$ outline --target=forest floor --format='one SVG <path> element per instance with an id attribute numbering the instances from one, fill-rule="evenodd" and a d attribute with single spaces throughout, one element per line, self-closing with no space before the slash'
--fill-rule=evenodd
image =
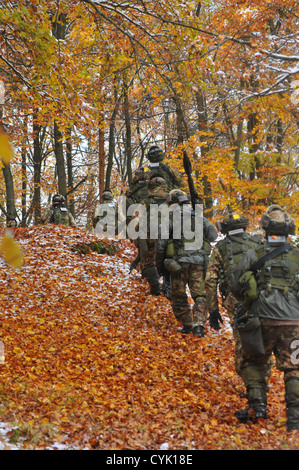
<path id="1" fill-rule="evenodd" d="M 81 229 L 54 226 L 19 228 L 14 231 L 24 255 L 23 268 L 15 271 L 1 259 L 0 283 L 1 309 L 0 337 L 6 355 L 0 366 L 0 449 L 16 449 L 159 450 L 299 450 L 299 432 L 286 433 L 283 376 L 274 366 L 268 396 L 268 418 L 257 423 L 241 424 L 234 416 L 235 411 L 246 406 L 246 400 L 239 397 L 245 388 L 234 370 L 234 345 L 230 326 L 224 312 L 224 325 L 218 333 L 207 326 L 205 338 L 199 338 L 177 332 L 178 325 L 173 316 L 170 303 L 164 296 L 156 297 L 149 295 L 148 285 L 142 280 L 139 271 L 129 275 L 129 266 L 136 253 L 134 246 L 127 240 L 113 241 L 118 251 L 102 254 L 91 250 L 84 252 L 77 249 L 99 241 L 94 235 Z"/>

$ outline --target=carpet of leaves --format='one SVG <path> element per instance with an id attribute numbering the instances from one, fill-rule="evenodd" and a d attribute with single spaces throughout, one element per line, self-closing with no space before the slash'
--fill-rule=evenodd
<path id="1" fill-rule="evenodd" d="M 54 449 L 63 446 L 67 449 L 100 449 L 155 450 L 166 447 L 170 450 L 214 450 L 299 449 L 299 432 L 286 433 L 283 378 L 274 366 L 269 394 L 269 418 L 256 423 L 242 424 L 234 416 L 235 411 L 246 406 L 246 400 L 239 397 L 245 388 L 234 370 L 234 345 L 227 317 L 219 333 L 207 327 L 204 339 L 177 333 L 178 325 L 173 316 L 170 303 L 165 297 L 156 297 L 149 295 L 148 285 L 142 280 L 139 271 L 129 275 L 129 265 L 136 253 L 134 246 L 127 240 L 113 241 L 120 249 L 111 255 L 92 252 L 83 255 L 74 249 L 77 244 L 90 243 L 96 239 L 94 235 L 81 229 L 47 226 L 15 229 L 15 237 L 24 252 L 24 262 L 21 271 L 14 270 L 1 261 L 0 280 L 1 312 L 0 337 L 5 347 L 5 361 L 0 366 L 0 421 L 12 425 L 8 438 L 23 449 Z"/>

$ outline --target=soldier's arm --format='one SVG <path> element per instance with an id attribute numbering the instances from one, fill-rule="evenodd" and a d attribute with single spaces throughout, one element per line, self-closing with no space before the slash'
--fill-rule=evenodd
<path id="1" fill-rule="evenodd" d="M 52 212 L 52 208 L 48 208 L 43 216 L 41 216 L 41 220 L 42 224 L 44 224 L 45 225 L 49 223 L 51 216 Z"/>
<path id="2" fill-rule="evenodd" d="M 221 264 L 221 257 L 217 247 L 215 247 L 210 257 L 206 272 L 205 282 L 205 286 L 207 303 L 208 311 L 210 312 L 218 309 L 218 299 L 217 288 L 219 280 L 219 272 Z"/>

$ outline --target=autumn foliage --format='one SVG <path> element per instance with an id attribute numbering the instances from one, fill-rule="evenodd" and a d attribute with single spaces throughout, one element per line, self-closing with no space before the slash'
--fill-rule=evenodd
<path id="1" fill-rule="evenodd" d="M 240 424 L 233 414 L 236 410 L 246 406 L 246 400 L 239 398 L 244 388 L 234 369 L 234 350 L 231 330 L 224 311 L 225 323 L 219 333 L 207 327 L 206 336 L 201 338 L 179 335 L 169 301 L 164 297 L 151 297 L 147 283 L 143 282 L 139 272 L 129 275 L 129 265 L 136 253 L 133 245 L 127 240 L 101 240 L 111 253 L 100 253 L 90 249 L 83 253 L 77 246 L 88 246 L 99 241 L 94 235 L 84 230 L 59 226 L 15 229 L 15 237 L 22 249 L 24 260 L 21 270 L 14 270 L 2 260 L 0 275 L 2 308 L 1 315 L 1 338 L 5 347 L 5 362 L 0 365 L 1 396 L 0 419 L 15 426 L 10 437 L 24 448 L 44 449 L 61 443 L 70 449 L 159 449 L 167 443 L 169 449 L 299 449 L 299 433 L 286 433 L 283 377 L 274 367 L 269 390 L 269 418 L 254 424 Z"/>

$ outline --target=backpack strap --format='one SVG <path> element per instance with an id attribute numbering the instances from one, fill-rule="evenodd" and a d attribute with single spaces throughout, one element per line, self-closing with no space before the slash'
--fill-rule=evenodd
<path id="1" fill-rule="evenodd" d="M 256 262 L 250 267 L 250 271 L 256 272 L 263 264 L 270 259 L 271 259 L 286 251 L 288 251 L 291 247 L 290 243 L 285 243 L 271 251 L 267 253 L 263 256 Z"/>

